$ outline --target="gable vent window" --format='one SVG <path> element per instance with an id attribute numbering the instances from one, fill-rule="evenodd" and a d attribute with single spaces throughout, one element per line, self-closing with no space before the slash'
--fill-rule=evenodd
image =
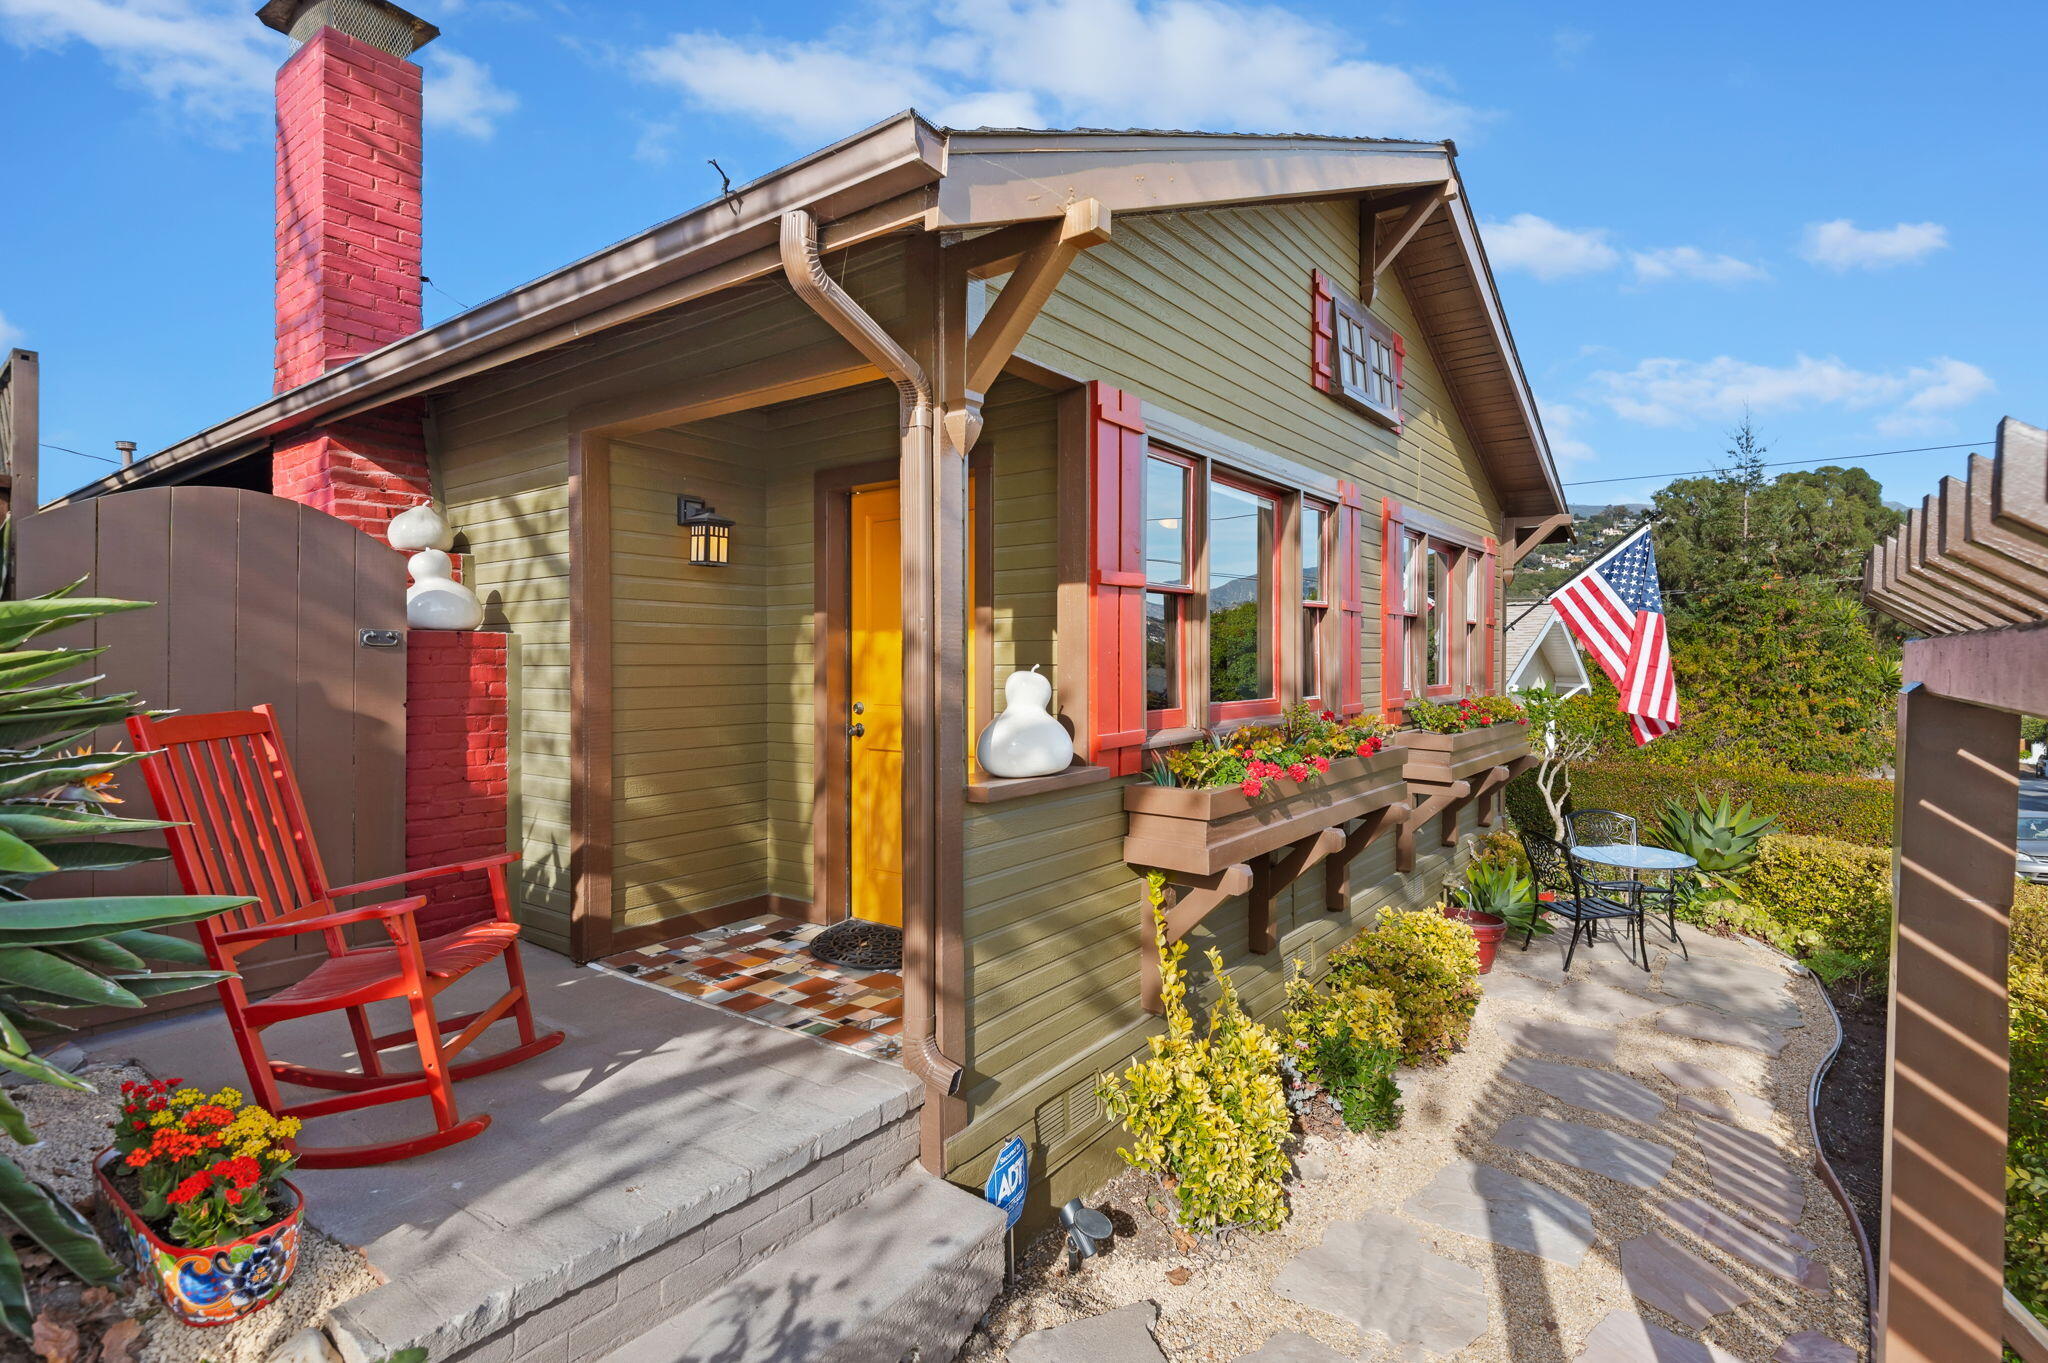
<path id="1" fill-rule="evenodd" d="M 1400 335 L 1371 313 L 1370 309 L 1341 290 L 1329 275 L 1319 270 L 1311 275 L 1311 380 L 1314 386 L 1398 430 L 1402 422 L 1402 398 L 1404 385 L 1405 343 Z"/>
<path id="2" fill-rule="evenodd" d="M 1396 334 L 1355 301 L 1339 296 L 1332 299 L 1338 348 L 1339 389 L 1343 397 L 1375 416 L 1398 425 L 1401 419 L 1400 406 L 1402 343 Z"/>

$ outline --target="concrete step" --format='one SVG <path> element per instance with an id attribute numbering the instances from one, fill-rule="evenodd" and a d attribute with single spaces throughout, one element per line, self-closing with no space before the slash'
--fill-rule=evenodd
<path id="1" fill-rule="evenodd" d="M 600 1357 L 600 1363 L 943 1363 L 953 1357 L 1002 1284 L 1004 1219 L 999 1209 L 919 1169 L 912 1169 L 865 1200 L 774 1253 L 708 1295 L 681 1301 L 678 1313 Z"/>

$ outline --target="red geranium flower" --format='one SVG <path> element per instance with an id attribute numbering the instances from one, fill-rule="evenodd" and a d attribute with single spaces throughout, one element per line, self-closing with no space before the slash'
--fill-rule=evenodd
<path id="1" fill-rule="evenodd" d="M 1286 767 L 1286 773 L 1289 778 L 1297 782 L 1305 781 L 1309 774 L 1309 767 L 1304 763 L 1298 761 Z"/>
<path id="2" fill-rule="evenodd" d="M 1248 798 L 1255 798 L 1261 794 L 1263 787 L 1263 783 L 1259 776 L 1253 775 L 1241 782 L 1239 788 L 1242 794 Z"/>
<path id="3" fill-rule="evenodd" d="M 1311 758 L 1311 762 L 1318 773 L 1327 773 L 1330 767 L 1330 763 L 1328 758 L 1320 756 Z"/>

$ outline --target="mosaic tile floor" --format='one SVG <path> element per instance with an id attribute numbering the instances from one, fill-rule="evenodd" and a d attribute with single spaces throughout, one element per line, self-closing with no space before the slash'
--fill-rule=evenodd
<path id="1" fill-rule="evenodd" d="M 761 916 L 619 953 L 595 963 L 597 967 L 763 1024 L 807 1034 L 880 1059 L 894 1059 L 900 1051 L 902 982 L 900 974 L 834 966 L 808 955 L 807 945 L 824 927 L 775 916 Z"/>

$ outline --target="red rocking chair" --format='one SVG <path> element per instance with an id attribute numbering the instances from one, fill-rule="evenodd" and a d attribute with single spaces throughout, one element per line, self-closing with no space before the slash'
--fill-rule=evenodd
<path id="1" fill-rule="evenodd" d="M 506 890 L 505 866 L 519 857 L 508 853 L 341 886 L 329 886 L 271 706 L 251 710 L 127 721 L 161 818 L 181 824 L 166 831 L 172 858 L 187 893 L 253 895 L 256 902 L 199 923 L 199 940 L 216 969 L 233 970 L 238 957 L 263 943 L 303 934 L 322 934 L 329 957 L 296 983 L 253 1002 L 237 977 L 217 986 L 256 1099 L 277 1114 L 305 1120 L 418 1097 L 430 1099 L 436 1124 L 432 1133 L 380 1144 L 300 1149 L 299 1164 L 310 1169 L 362 1166 L 409 1158 L 474 1137 L 489 1127 L 489 1115 L 458 1119 L 452 1083 L 522 1062 L 561 1043 L 563 1033 L 536 1034 Z M 415 916 L 426 897 L 417 895 L 349 910 L 336 910 L 338 898 L 476 870 L 488 874 L 494 917 L 422 941 Z M 358 1072 L 313 1069 L 267 1058 L 261 1030 L 288 1019 L 345 1011 L 362 1064 Z M 510 988 L 486 1009 L 438 1020 L 432 1000 L 470 971 L 502 957 Z M 495 1023 L 509 1017 L 517 1023 L 520 1045 L 464 1064 L 451 1060 Z M 410 1007 L 411 1027 L 380 1035 L 371 1031 L 366 1005 L 400 998 Z M 390 944 L 351 948 L 341 930 L 367 922 L 382 924 Z M 386 1071 L 379 1053 L 408 1043 L 419 1049 L 420 1070 Z M 278 1093 L 279 1083 L 338 1091 L 340 1095 L 286 1106 Z"/>

